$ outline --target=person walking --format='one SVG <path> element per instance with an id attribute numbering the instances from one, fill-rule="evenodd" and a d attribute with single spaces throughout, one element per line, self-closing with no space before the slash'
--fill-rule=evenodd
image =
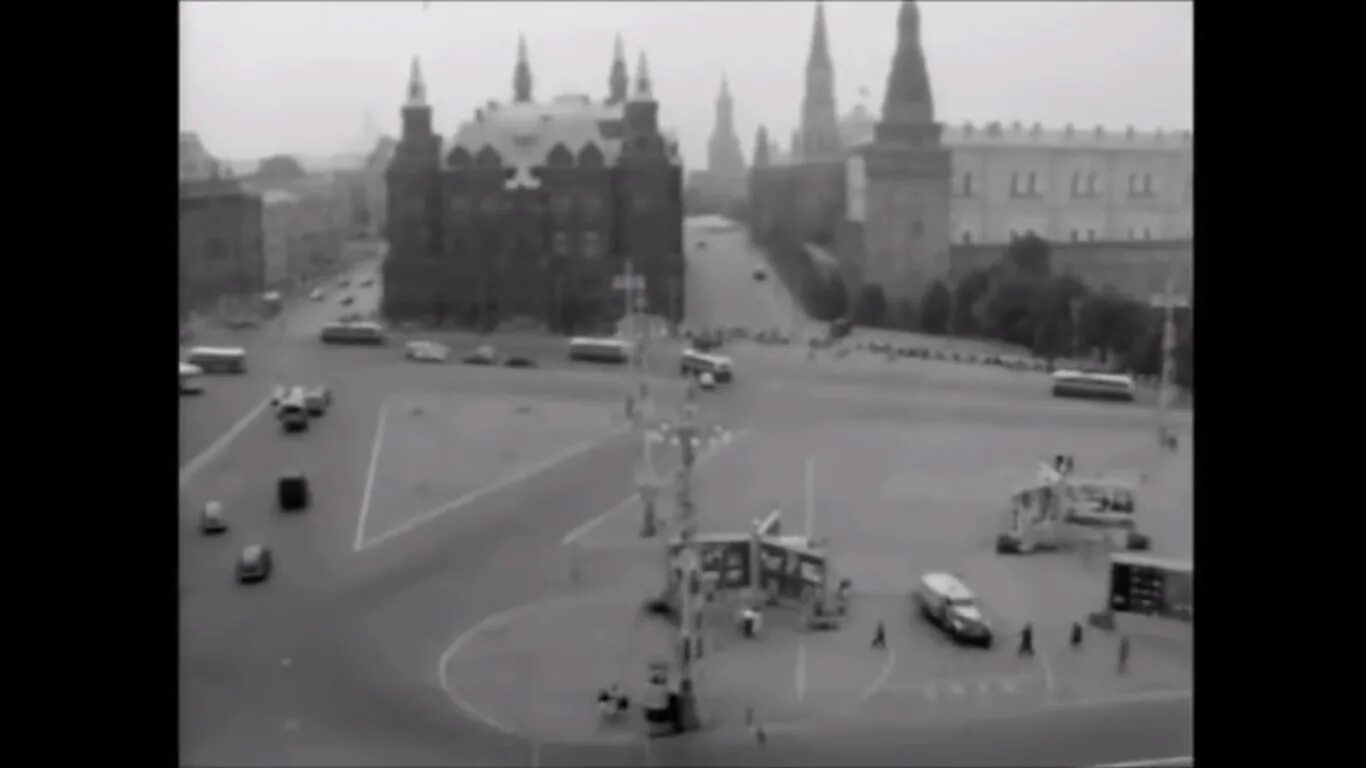
<path id="1" fill-rule="evenodd" d="M 1127 635 L 1122 635 L 1120 641 L 1118 651 L 1117 670 L 1118 674 L 1122 676 L 1127 674 L 1127 670 L 1130 653 L 1130 641 Z"/>
<path id="2" fill-rule="evenodd" d="M 1026 623 L 1021 632 L 1018 653 L 1018 657 L 1028 657 L 1032 658 L 1034 656 L 1033 637 L 1032 624 Z"/>
<path id="3" fill-rule="evenodd" d="M 1075 651 L 1081 649 L 1083 641 L 1083 629 L 1081 623 L 1074 621 L 1071 632 L 1070 641 L 1071 648 Z"/>
<path id="4" fill-rule="evenodd" d="M 886 649 L 886 635 L 885 626 L 882 620 L 879 620 L 876 627 L 875 634 L 872 644 L 872 648 L 877 649 Z"/>

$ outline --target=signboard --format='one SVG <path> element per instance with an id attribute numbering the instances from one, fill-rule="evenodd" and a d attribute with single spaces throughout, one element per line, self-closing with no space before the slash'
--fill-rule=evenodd
<path id="1" fill-rule="evenodd" d="M 699 567 L 705 581 L 713 582 L 719 589 L 743 589 L 750 586 L 751 574 L 751 538 L 741 534 L 708 534 L 693 538 L 694 546 L 699 558 Z M 670 555 L 675 558 L 682 547 L 681 541 L 675 540 L 670 545 Z"/>
<path id="2" fill-rule="evenodd" d="M 1111 609 L 1118 613 L 1127 613 L 1193 622 L 1193 567 L 1188 563 L 1180 563 L 1130 555 L 1112 556 L 1109 604 Z"/>
<path id="3" fill-rule="evenodd" d="M 766 592 L 784 599 L 806 602 L 824 589 L 826 581 L 826 559 L 824 555 L 774 541 L 760 541 L 758 546 L 760 587 Z"/>

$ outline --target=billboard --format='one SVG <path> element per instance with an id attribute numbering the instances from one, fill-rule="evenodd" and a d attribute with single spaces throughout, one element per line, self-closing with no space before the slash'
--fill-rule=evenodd
<path id="1" fill-rule="evenodd" d="M 780 542 L 761 540 L 758 547 L 760 588 L 782 599 L 805 601 L 814 598 L 815 593 L 823 590 L 826 582 L 826 557 L 821 554 Z"/>
<path id="2" fill-rule="evenodd" d="M 704 580 L 713 583 L 720 589 L 738 590 L 751 586 L 751 537 L 743 534 L 707 534 L 694 537 L 693 542 L 699 558 L 700 569 Z M 671 557 L 676 557 L 683 545 L 676 539 L 671 545 L 670 551 Z"/>
<path id="3" fill-rule="evenodd" d="M 1187 563 L 1179 563 L 1132 555 L 1117 555 L 1111 557 L 1111 571 L 1109 605 L 1112 610 L 1119 613 L 1128 613 L 1193 622 L 1193 568 Z"/>

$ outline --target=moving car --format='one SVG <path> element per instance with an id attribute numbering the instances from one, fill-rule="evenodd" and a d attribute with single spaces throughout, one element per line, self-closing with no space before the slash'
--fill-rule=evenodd
<path id="1" fill-rule="evenodd" d="M 227 531 L 228 527 L 223 517 L 221 502 L 211 501 L 206 503 L 201 511 L 199 525 L 201 533 L 208 535 L 217 535 Z"/>
<path id="2" fill-rule="evenodd" d="M 630 361 L 634 354 L 634 345 L 625 339 L 610 337 L 574 337 L 569 342 L 569 359 L 579 361 L 624 364 Z"/>
<path id="3" fill-rule="evenodd" d="M 375 281 L 373 277 L 368 277 L 361 281 L 360 286 L 363 287 L 368 287 L 373 286 Z"/>
<path id="4" fill-rule="evenodd" d="M 320 288 L 315 288 L 309 295 L 309 299 L 312 301 L 319 302 L 325 300 L 325 292 Z"/>
<path id="5" fill-rule="evenodd" d="M 238 583 L 249 583 L 262 581 L 268 578 L 272 569 L 272 560 L 270 550 L 263 544 L 252 544 L 244 548 L 239 557 L 236 568 L 236 575 Z"/>
<path id="6" fill-rule="evenodd" d="M 343 278 L 338 283 L 338 288 L 346 288 L 350 286 L 350 280 Z"/>
<path id="7" fill-rule="evenodd" d="M 507 358 L 504 362 L 505 366 L 511 368 L 536 368 L 537 364 L 535 360 L 527 356 L 519 355 L 514 355 Z"/>
<path id="8" fill-rule="evenodd" d="M 955 642 L 974 644 L 989 649 L 994 641 L 990 624 L 981 612 L 974 596 L 958 577 L 945 572 L 929 572 L 922 576 L 913 594 L 912 602 L 924 618 L 941 629 Z"/>
<path id="9" fill-rule="evenodd" d="M 765 269 L 759 268 L 761 269 L 756 269 L 753 273 L 753 279 L 756 281 L 763 281 L 767 279 L 768 275 Z"/>
<path id="10" fill-rule="evenodd" d="M 713 390 L 716 385 L 715 377 L 710 373 L 704 371 L 698 375 L 697 379 L 699 387 L 704 390 Z"/>
<path id="11" fill-rule="evenodd" d="M 340 303 L 344 306 L 351 306 L 354 302 L 354 296 L 348 295 L 343 297 Z"/>
<path id="12" fill-rule="evenodd" d="M 315 386 L 304 389 L 303 397 L 307 413 L 311 416 L 323 416 L 332 403 L 332 394 L 326 386 Z"/>
<path id="13" fill-rule="evenodd" d="M 255 318 L 247 316 L 235 316 L 230 318 L 225 322 L 229 328 L 238 330 L 259 327 L 259 321 Z"/>
<path id="14" fill-rule="evenodd" d="M 470 365 L 494 365 L 497 361 L 497 355 L 496 351 L 492 346 L 486 345 L 482 345 L 462 358 L 462 363 Z"/>
<path id="15" fill-rule="evenodd" d="M 449 349 L 444 345 L 430 341 L 410 341 L 406 346 L 405 355 L 406 359 L 416 362 L 445 363 L 449 357 Z"/>
<path id="16" fill-rule="evenodd" d="M 306 509 L 310 506 L 311 496 L 308 481 L 302 473 L 290 470 L 282 474 L 277 484 L 277 497 L 280 508 L 284 511 L 301 511 Z"/>
<path id="17" fill-rule="evenodd" d="M 1112 400 L 1131 402 L 1135 399 L 1135 383 L 1132 376 L 1124 374 L 1061 369 L 1052 373 L 1052 393 L 1054 397 Z"/>
<path id="18" fill-rule="evenodd" d="M 195 347 L 189 350 L 187 357 L 188 363 L 197 367 L 204 373 L 245 373 L 247 367 L 245 349 L 238 347 Z"/>
<path id="19" fill-rule="evenodd" d="M 294 387 L 289 389 L 279 401 L 276 407 L 276 414 L 283 427 L 285 432 L 297 432 L 307 430 L 309 423 L 309 410 L 304 388 L 300 387 Z"/>
<path id="20" fill-rule="evenodd" d="M 327 324 L 321 329 L 320 338 L 324 343 L 337 344 L 358 344 L 381 345 L 385 344 L 387 340 L 384 328 L 381 324 L 373 322 L 336 322 Z"/>

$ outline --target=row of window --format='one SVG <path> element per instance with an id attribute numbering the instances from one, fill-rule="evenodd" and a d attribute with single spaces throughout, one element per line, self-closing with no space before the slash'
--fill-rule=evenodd
<path id="1" fill-rule="evenodd" d="M 1039 176 L 1036 172 L 1013 172 L 1010 177 L 1010 196 L 1016 198 L 1042 198 Z M 1093 171 L 1088 173 L 1076 172 L 1072 175 L 1070 192 L 1073 199 L 1098 198 L 1101 192 L 1099 173 Z M 1158 195 L 1153 175 L 1149 173 L 1140 174 L 1136 173 L 1128 175 L 1128 193 L 1130 198 L 1153 198 Z M 977 191 L 974 185 L 975 178 L 971 172 L 966 172 L 960 178 L 956 194 L 961 197 L 974 197 Z M 1194 185 L 1188 181 L 1187 189 L 1189 194 Z"/>
<path id="2" fill-rule="evenodd" d="M 557 216 L 569 216 L 576 208 L 584 217 L 595 218 L 602 214 L 604 206 L 602 198 L 597 195 L 578 195 L 578 205 L 575 207 L 575 196 L 568 194 L 554 194 L 546 201 L 536 198 L 527 198 L 526 208 L 533 213 L 542 213 L 547 210 Z M 468 214 L 477 209 L 480 213 L 507 213 L 514 209 L 513 200 L 507 196 L 499 195 L 479 198 L 475 200 L 467 196 L 453 196 L 448 199 L 449 210 L 458 215 Z M 652 201 L 648 195 L 638 194 L 631 197 L 631 208 L 634 213 L 645 213 L 651 211 Z M 414 203 L 415 211 L 421 208 L 421 201 Z"/>
<path id="3" fill-rule="evenodd" d="M 1070 242 L 1097 241 L 1097 231 L 1093 229 L 1082 230 L 1078 229 L 1071 229 L 1069 235 Z M 1127 239 L 1131 241 L 1138 240 L 1150 240 L 1154 238 L 1150 227 L 1128 228 Z M 1022 232 L 1012 229 L 1009 233 L 1009 239 L 1013 241 L 1025 237 L 1033 236 L 1037 233 L 1032 229 L 1027 229 Z M 965 245 L 970 245 L 974 243 L 974 238 L 970 231 L 965 230 L 960 233 L 960 242 Z"/>

